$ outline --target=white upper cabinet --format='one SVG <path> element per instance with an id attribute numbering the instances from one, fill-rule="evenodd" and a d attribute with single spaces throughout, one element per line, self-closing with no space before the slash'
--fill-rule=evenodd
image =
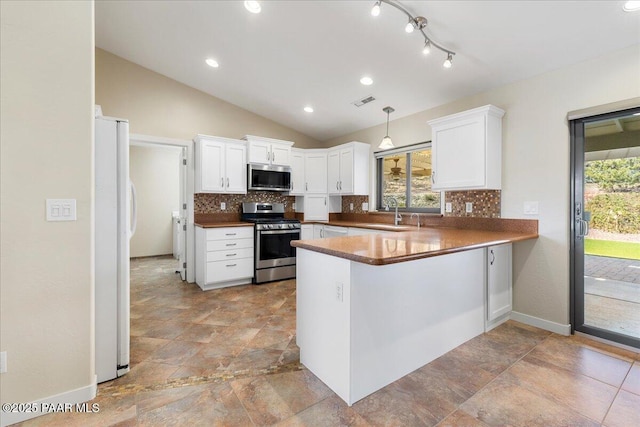
<path id="1" fill-rule="evenodd" d="M 306 194 L 327 194 L 327 149 L 306 149 L 304 153 L 305 186 L 304 190 Z"/>
<path id="2" fill-rule="evenodd" d="M 292 148 L 291 153 L 291 189 L 289 193 L 291 195 L 303 195 L 305 192 L 305 150 Z"/>
<path id="3" fill-rule="evenodd" d="M 195 188 L 195 193 L 225 193 L 246 194 L 247 190 L 246 181 L 246 145 L 244 141 L 226 138 L 203 135 L 197 135 L 194 141 L 196 145 Z"/>
<path id="4" fill-rule="evenodd" d="M 478 108 L 433 120 L 428 122 L 432 129 L 432 189 L 440 190 L 501 189 L 502 118 L 505 112 L 491 104 Z"/>
<path id="5" fill-rule="evenodd" d="M 334 147 L 328 150 L 328 172 L 327 170 L 328 182 L 327 187 L 330 195 L 369 195 L 369 189 L 370 145 L 359 142 L 352 142 Z"/>
<path id="6" fill-rule="evenodd" d="M 248 143 L 248 159 L 249 163 L 253 163 L 280 166 L 291 166 L 291 148 L 294 142 L 273 139 L 249 135 L 243 137 Z"/>

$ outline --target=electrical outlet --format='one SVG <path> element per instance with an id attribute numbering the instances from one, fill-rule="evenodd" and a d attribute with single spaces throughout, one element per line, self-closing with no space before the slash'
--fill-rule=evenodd
<path id="1" fill-rule="evenodd" d="M 343 284 L 341 283 L 336 283 L 336 301 L 341 302 L 343 301 Z"/>
<path id="2" fill-rule="evenodd" d="M 350 211 L 353 211 L 354 209 L 354 204 L 352 203 L 350 203 Z"/>
<path id="3" fill-rule="evenodd" d="M 367 202 L 363 202 L 362 205 L 362 209 L 364 212 L 368 212 L 369 208 L 369 203 Z"/>
<path id="4" fill-rule="evenodd" d="M 4 373 L 7 372 L 7 353 L 6 351 L 2 351 L 1 353 L 0 351 L 0 373 Z"/>
<path id="5" fill-rule="evenodd" d="M 471 202 L 466 202 L 465 205 L 465 209 L 466 213 L 472 213 L 473 211 L 473 203 Z"/>
<path id="6" fill-rule="evenodd" d="M 452 204 L 451 202 L 447 202 L 446 204 L 445 202 L 445 212 L 447 213 L 451 213 L 452 211 Z"/>
<path id="7" fill-rule="evenodd" d="M 220 205 L 220 209 L 222 210 L 226 210 L 226 204 L 225 202 L 221 202 Z"/>

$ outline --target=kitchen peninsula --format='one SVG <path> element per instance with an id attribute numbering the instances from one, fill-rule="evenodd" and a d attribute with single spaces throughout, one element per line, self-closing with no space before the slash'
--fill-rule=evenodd
<path id="1" fill-rule="evenodd" d="M 511 309 L 511 243 L 537 238 L 537 221 L 524 221 L 524 230 L 481 231 L 469 229 L 425 228 L 414 231 L 296 241 L 291 244 L 297 247 L 297 343 L 300 348 L 300 361 L 349 405 L 409 373 L 507 319 Z M 498 292 L 491 291 L 491 283 L 497 280 L 506 281 L 508 286 L 497 286 Z"/>

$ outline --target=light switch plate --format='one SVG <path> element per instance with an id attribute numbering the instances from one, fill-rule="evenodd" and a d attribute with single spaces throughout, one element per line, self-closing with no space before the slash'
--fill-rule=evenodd
<path id="1" fill-rule="evenodd" d="M 74 221 L 77 219 L 76 208 L 76 199 L 46 199 L 46 221 Z"/>
<path id="2" fill-rule="evenodd" d="M 524 204 L 523 213 L 526 215 L 538 215 L 539 211 L 539 202 L 537 201 L 525 201 Z"/>
<path id="3" fill-rule="evenodd" d="M 352 203 L 350 203 L 350 211 L 353 211 L 354 209 L 354 204 Z"/>
<path id="4" fill-rule="evenodd" d="M 466 202 L 465 205 L 465 209 L 466 213 L 472 213 L 473 211 L 473 203 L 471 202 Z"/>
<path id="5" fill-rule="evenodd" d="M 447 202 L 446 204 L 445 202 L 445 212 L 447 213 L 451 213 L 452 211 L 452 204 L 451 202 Z"/>
<path id="6" fill-rule="evenodd" d="M 220 209 L 222 210 L 226 210 L 226 204 L 225 202 L 221 202 L 220 205 Z"/>

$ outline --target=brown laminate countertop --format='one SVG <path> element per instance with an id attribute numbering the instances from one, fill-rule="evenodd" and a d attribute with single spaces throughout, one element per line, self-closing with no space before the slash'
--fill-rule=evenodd
<path id="1" fill-rule="evenodd" d="M 416 227 L 410 227 L 416 230 L 391 233 L 304 240 L 292 241 L 292 246 L 372 265 L 384 265 L 475 249 L 496 245 L 538 238 L 538 233 L 506 231 L 490 231 L 466 229 L 434 228 L 421 228 L 419 232 Z"/>
<path id="2" fill-rule="evenodd" d="M 194 223 L 196 227 L 207 228 L 212 228 L 233 227 L 253 227 L 253 223 L 239 221 L 235 222 L 229 221 L 227 222 L 198 222 Z"/>
<path id="3" fill-rule="evenodd" d="M 301 222 L 304 224 L 320 224 L 333 226 L 348 227 L 371 229 L 386 231 L 392 231 L 396 232 L 401 231 L 418 231 L 418 227 L 413 225 L 399 225 L 378 223 L 337 220 L 329 220 L 328 222 L 306 221 Z"/>

